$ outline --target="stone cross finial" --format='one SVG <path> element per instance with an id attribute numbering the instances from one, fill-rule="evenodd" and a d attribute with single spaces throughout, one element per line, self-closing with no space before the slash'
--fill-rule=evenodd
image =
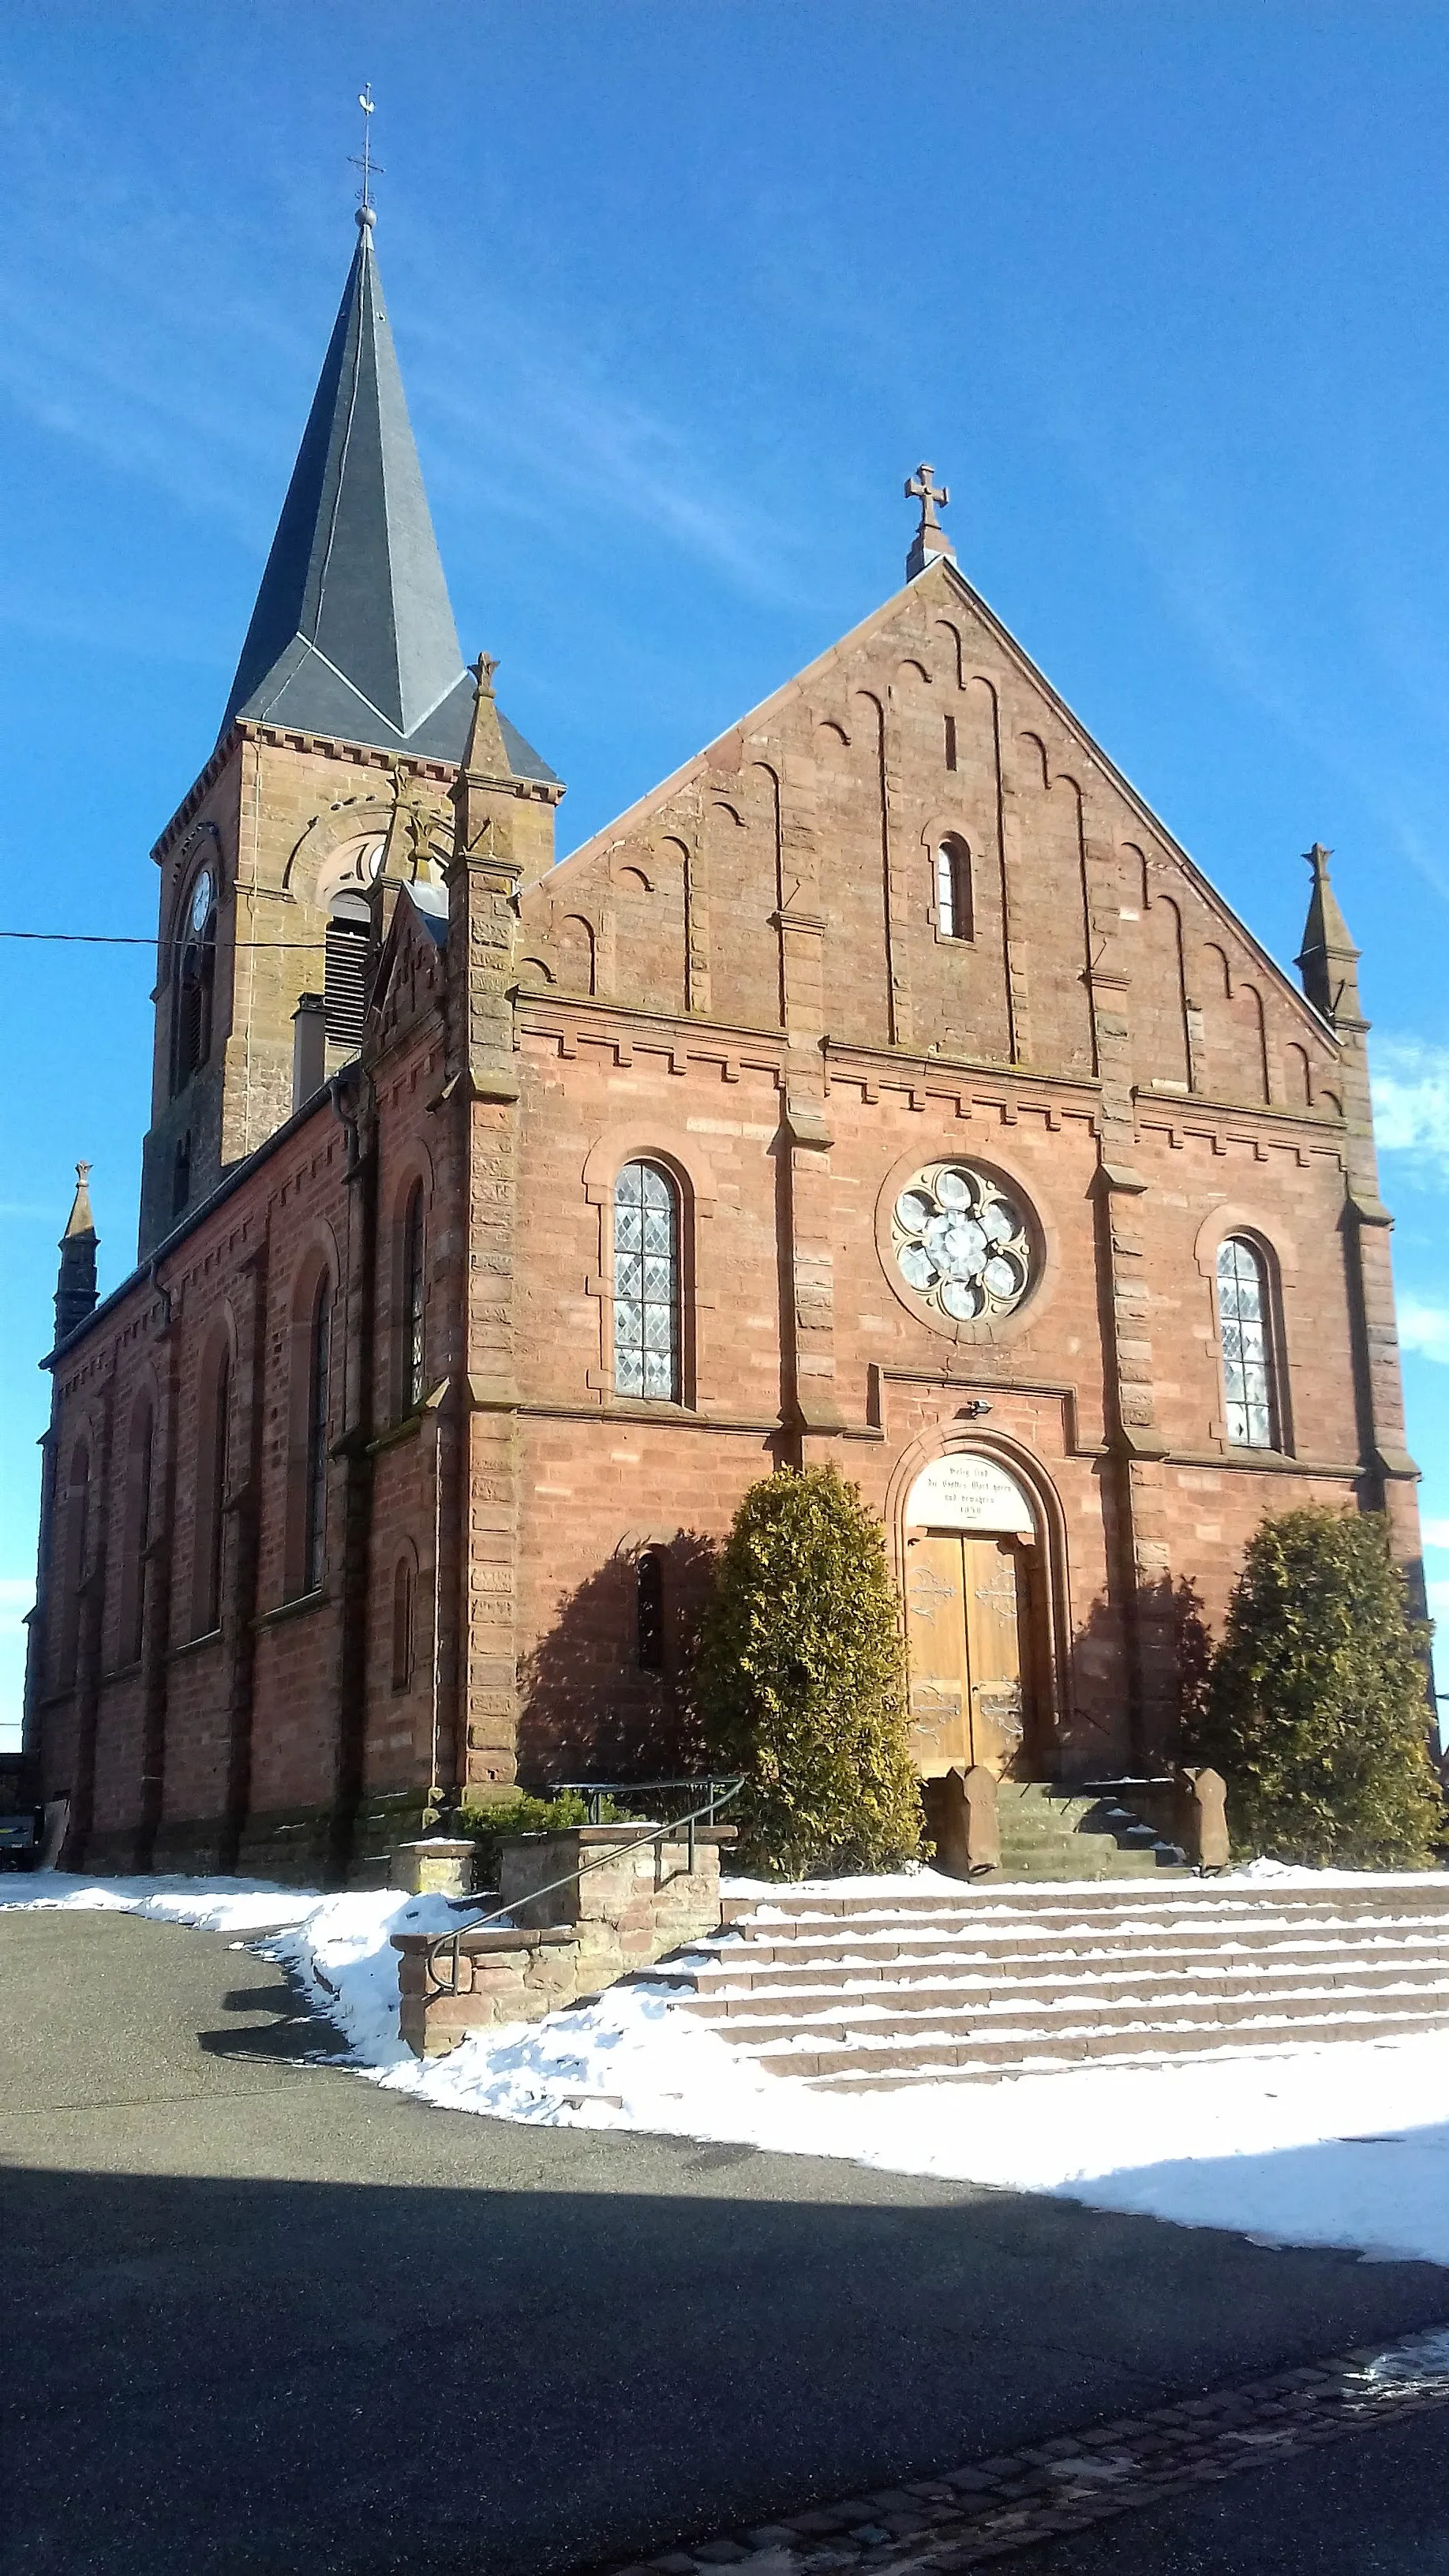
<path id="1" fill-rule="evenodd" d="M 1333 854 L 1331 850 L 1316 841 L 1311 849 L 1303 855 L 1306 861 L 1313 869 L 1316 877 L 1324 872 L 1328 861 Z"/>
<path id="2" fill-rule="evenodd" d="M 922 462 L 904 486 L 905 497 L 920 500 L 922 507 L 921 533 L 939 526 L 936 514 L 936 505 L 947 506 L 949 502 L 949 490 L 943 486 L 937 490 L 933 483 L 934 469 L 929 463 Z"/>
<path id="3" fill-rule="evenodd" d="M 950 503 L 948 487 L 935 485 L 933 466 L 923 461 L 904 485 L 905 497 L 920 501 L 921 520 L 907 558 L 907 579 L 913 579 L 932 561 L 943 556 L 954 560 L 954 550 L 937 517 L 937 509 Z"/>
<path id="4" fill-rule="evenodd" d="M 498 659 L 481 651 L 476 661 L 471 668 L 479 693 L 490 696 L 494 694 L 492 686 L 493 676 L 498 666 Z"/>

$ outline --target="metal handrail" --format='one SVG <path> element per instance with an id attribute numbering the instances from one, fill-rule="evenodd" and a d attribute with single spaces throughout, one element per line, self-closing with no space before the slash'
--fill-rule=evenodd
<path id="1" fill-rule="evenodd" d="M 554 1784 L 555 1793 L 569 1793 L 583 1797 L 588 1807 L 588 1823 L 595 1827 L 603 1821 L 599 1809 L 605 1798 L 625 1798 L 636 1802 L 657 1792 L 699 1789 L 714 1802 L 717 1789 L 736 1796 L 742 1783 L 732 1775 L 689 1775 L 680 1777 L 635 1781 L 561 1781 Z"/>
<path id="2" fill-rule="evenodd" d="M 683 1817 L 653 1825 L 629 1844 L 615 1845 L 566 1874 L 512 1901 L 436 1937 L 426 1953 L 426 1976 L 431 1993 L 456 1996 L 458 1989 L 460 1943 L 464 1937 L 492 1925 L 506 1925 L 518 1906 L 535 1903 L 574 1884 L 595 1869 L 620 1861 L 683 1832 L 687 1837 L 689 1874 L 694 1872 L 696 1848 L 696 1829 L 701 1822 L 713 1822 L 720 1810 L 738 1796 L 744 1785 L 743 1776 L 730 1781 L 710 1781 L 708 1801 Z M 439 1975 L 436 1962 L 446 1950 L 452 1968 L 448 1981 Z"/>

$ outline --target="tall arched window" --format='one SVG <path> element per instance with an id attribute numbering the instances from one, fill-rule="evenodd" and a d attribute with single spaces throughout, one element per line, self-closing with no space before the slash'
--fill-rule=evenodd
<path id="1" fill-rule="evenodd" d="M 190 890 L 175 947 L 172 1022 L 172 1091 L 179 1092 L 209 1057 L 211 1046 L 217 922 L 217 881 L 212 867 L 202 867 Z"/>
<path id="2" fill-rule="evenodd" d="M 330 1365 L 331 1289 L 325 1274 L 318 1286 L 313 1307 L 308 1350 L 308 1363 L 303 1565 L 303 1592 L 320 1590 L 325 1567 Z"/>
<path id="3" fill-rule="evenodd" d="M 399 1374 L 403 1412 L 415 1412 L 422 1403 L 426 1390 L 425 1306 L 425 1213 L 422 1181 L 414 1184 L 406 1203 L 402 1233 L 400 1272 L 401 1299 L 400 1367 Z"/>
<path id="4" fill-rule="evenodd" d="M 364 1031 L 367 991 L 367 967 L 371 933 L 368 899 L 358 892 L 344 891 L 333 897 L 325 935 L 324 976 L 324 1021 L 328 1044 L 344 1046 L 351 1053 L 360 1049 Z"/>
<path id="5" fill-rule="evenodd" d="M 615 1184 L 614 1221 L 614 1383 L 616 1394 L 678 1402 L 680 1391 L 679 1239 L 678 1196 L 669 1174 L 651 1162 L 626 1163 Z"/>
<path id="6" fill-rule="evenodd" d="M 1270 1450 L 1278 1445 L 1279 1403 L 1273 1373 L 1267 1266 L 1263 1255 L 1249 1239 L 1231 1235 L 1219 1246 L 1216 1264 L 1219 1330 L 1225 1392 L 1227 1438 L 1231 1445 Z"/>
<path id="7" fill-rule="evenodd" d="M 90 1453 L 88 1443 L 80 1440 L 72 1450 L 66 1492 L 60 1568 L 60 1607 L 58 1681 L 61 1689 L 73 1688 L 77 1672 L 82 1593 L 88 1566 L 90 1479 Z"/>
<path id="8" fill-rule="evenodd" d="M 209 1635 L 221 1625 L 226 1497 L 229 1468 L 231 1398 L 231 1366 L 229 1352 L 223 1351 L 216 1363 L 201 1426 L 196 1533 L 198 1560 L 197 1634 Z"/>
<path id="9" fill-rule="evenodd" d="M 941 937 L 970 940 L 973 935 L 971 868 L 969 852 L 963 842 L 951 834 L 937 848 L 935 863 L 935 899 L 936 927 Z"/>
<path id="10" fill-rule="evenodd" d="M 125 1471 L 123 1548 L 121 1571 L 119 1634 L 119 1658 L 122 1665 L 135 1662 L 141 1654 L 144 1625 L 146 1578 L 146 1554 L 150 1539 L 153 1444 L 153 1416 L 150 1395 L 140 1395 L 132 1412 Z"/>

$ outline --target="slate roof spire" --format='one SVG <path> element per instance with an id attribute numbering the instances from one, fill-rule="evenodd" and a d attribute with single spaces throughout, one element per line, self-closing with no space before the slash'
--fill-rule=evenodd
<path id="1" fill-rule="evenodd" d="M 466 741 L 474 692 L 464 665 L 412 433 L 374 250 L 375 209 L 365 203 L 357 209 L 358 242 L 231 691 L 222 732 L 238 717 L 456 761 Z M 515 773 L 547 780 L 553 775 L 509 726 Z"/>
<path id="2" fill-rule="evenodd" d="M 86 1321 L 97 1305 L 97 1238 L 89 1194 L 90 1163 L 80 1162 L 76 1164 L 77 1186 L 70 1214 L 59 1248 L 61 1254 L 55 1303 L 55 1338 L 57 1346 Z"/>

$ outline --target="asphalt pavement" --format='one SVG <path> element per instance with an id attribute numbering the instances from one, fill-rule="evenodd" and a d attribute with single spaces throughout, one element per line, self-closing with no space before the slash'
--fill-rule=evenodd
<path id="1" fill-rule="evenodd" d="M 273 1967 L 215 1937 L 101 1913 L 0 1913 L 1 2394 L 8 2426 L 0 2500 L 5 2576 L 392 2576 L 553 2576 L 942 2468 L 1449 2318 L 1449 2276 L 1434 2267 L 1256 2247 L 1237 2237 L 815 2160 L 605 2133 L 537 2130 L 429 2109 L 311 2058 L 330 2043 Z M 1449 2495 L 1442 2416 L 1262 2472 L 1154 2520 L 1144 2513 L 1009 2564 L 1058 2573 L 1449 2571 Z M 1405 2556 L 1353 2555 L 1381 2542 L 1395 2497 Z"/>

